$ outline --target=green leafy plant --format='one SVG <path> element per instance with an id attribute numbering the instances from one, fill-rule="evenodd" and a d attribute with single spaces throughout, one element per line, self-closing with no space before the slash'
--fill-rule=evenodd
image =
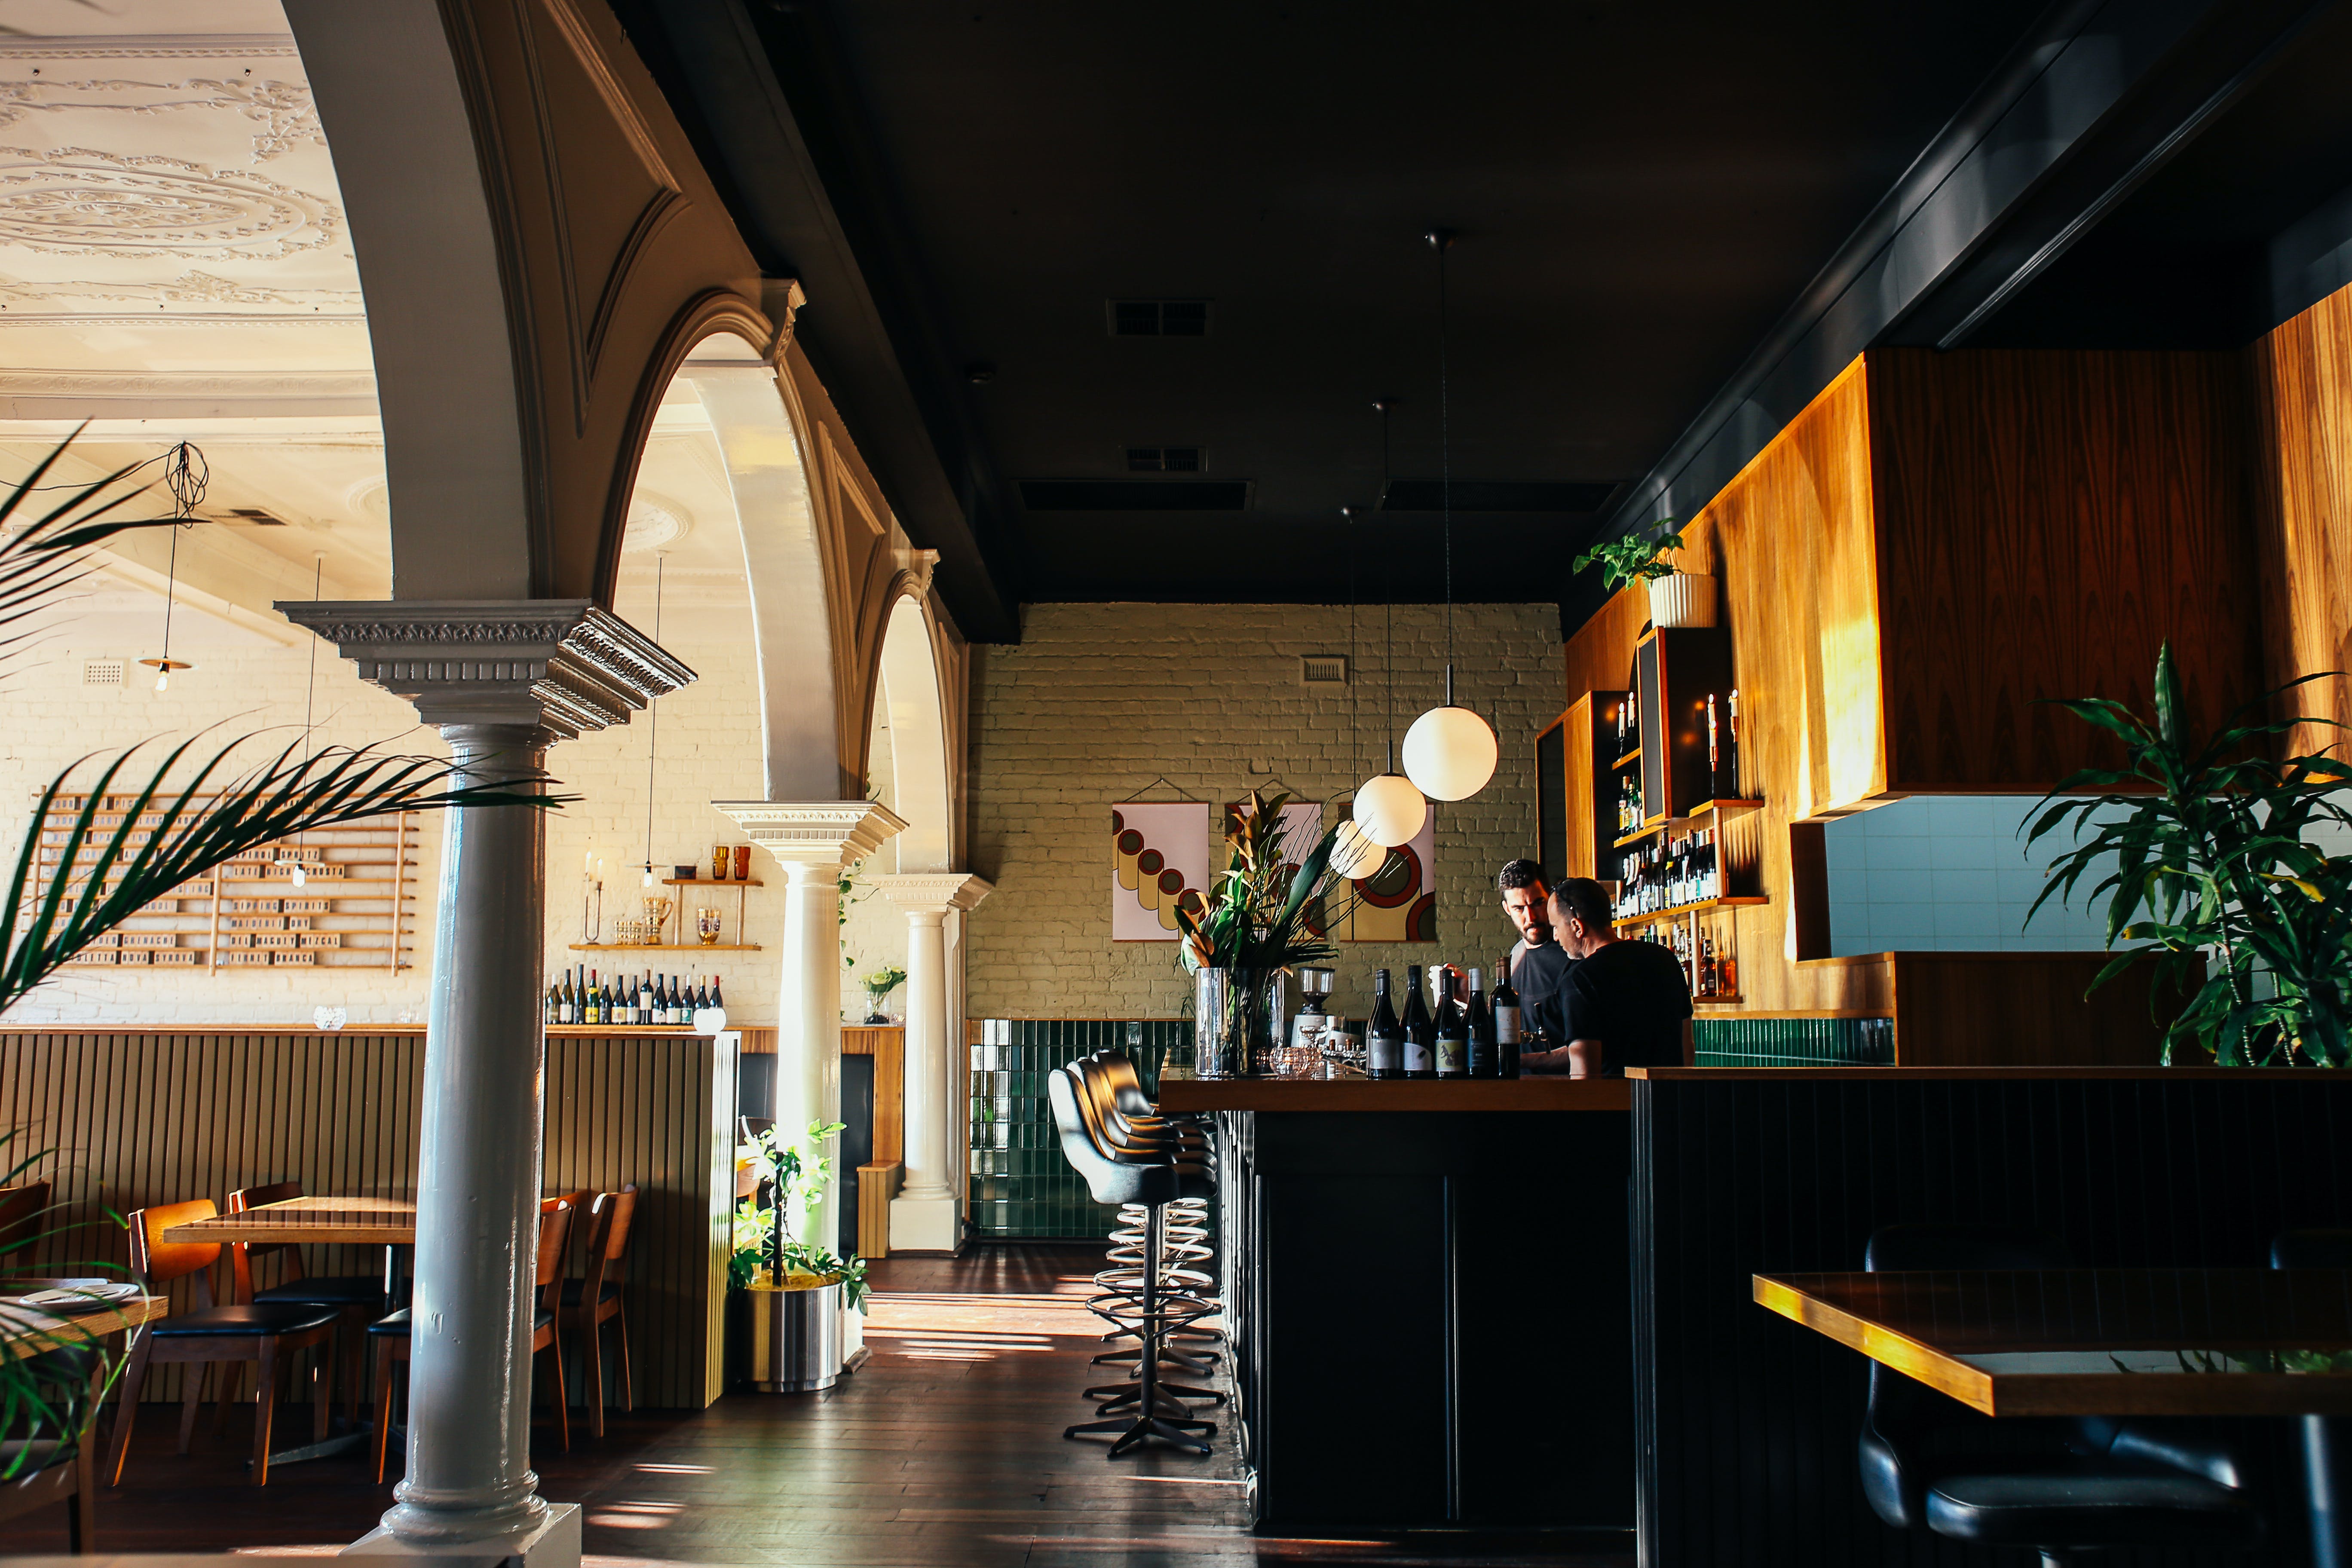
<path id="1" fill-rule="evenodd" d="M 69 1458 L 79 1444 L 89 1440 L 101 1405 L 118 1381 L 144 1329 L 131 1330 L 121 1355 L 110 1352 L 106 1339 L 75 1318 L 11 1308 L 0 1311 L 0 1330 L 13 1334 L 37 1327 L 51 1348 L 0 1363 L 0 1430 L 14 1447 L 0 1467 L 0 1484 Z M 53 1204 L 18 1221 L 17 1233 L 5 1238 L 12 1255 L 25 1259 L 50 1239 L 106 1224 L 123 1229 L 123 1216 L 108 1209 L 103 1218 L 26 1231 L 68 1211 L 65 1204 Z M 45 1148 L 18 1157 L 13 1151 L 23 1130 L 0 1131 L 0 1187 L 17 1185 L 55 1152 Z M 65 1277 L 85 1279 L 129 1273 L 121 1265 L 89 1258 L 47 1263 L 45 1268 Z M 47 1454 L 36 1445 L 46 1441 L 60 1445 Z"/>
<path id="2" fill-rule="evenodd" d="M 1298 864 L 1288 860 L 1281 816 L 1291 796 L 1285 791 L 1268 799 L 1254 789 L 1246 806 L 1236 812 L 1225 837 L 1229 860 L 1199 910 L 1181 900 L 1174 910 L 1181 936 L 1180 959 L 1188 971 L 1212 967 L 1270 970 L 1329 959 L 1335 952 L 1325 934 L 1322 900 L 1344 879 L 1329 865 L 1340 827 L 1336 821 Z"/>
<path id="3" fill-rule="evenodd" d="M 1596 563 L 1601 567 L 1606 586 L 1612 592 L 1640 580 L 1651 580 L 1672 575 L 1676 569 L 1661 558 L 1665 552 L 1685 547 L 1683 534 L 1674 530 L 1675 519 L 1663 519 L 1654 525 L 1654 533 L 1639 530 L 1591 546 L 1574 560 L 1572 570 L 1580 574 Z"/>
<path id="4" fill-rule="evenodd" d="M 907 973 L 902 967 L 886 964 L 864 976 L 861 984 L 869 996 L 871 1008 L 877 1015 L 888 994 L 908 978 Z"/>
<path id="5" fill-rule="evenodd" d="M 749 1289 L 764 1273 L 772 1288 L 783 1288 L 788 1274 L 814 1275 L 825 1283 L 841 1282 L 846 1303 L 863 1312 L 867 1290 L 866 1260 L 855 1255 L 844 1259 L 814 1240 L 802 1239 L 794 1234 L 794 1213 L 804 1222 L 816 1216 L 833 1175 L 833 1161 L 827 1154 L 805 1159 L 798 1143 L 780 1136 L 772 1125 L 759 1131 L 738 1152 L 763 1169 L 762 1192 L 737 1202 L 728 1277 L 730 1289 Z M 806 1131 L 810 1149 L 819 1150 L 846 1124 L 811 1122 Z"/>
<path id="6" fill-rule="evenodd" d="M 2168 993 L 2189 1000 L 2167 1028 L 2165 1063 L 2189 1049 L 2222 1065 L 2352 1065 L 2347 1050 L 2347 982 L 2352 982 L 2352 857 L 2331 854 L 2310 837 L 2314 829 L 2352 830 L 2346 793 L 2352 767 L 2324 753 L 2271 760 L 2264 746 L 2300 723 L 2330 722 L 2304 717 L 2273 718 L 2284 693 L 2326 675 L 2307 676 L 2242 706 L 2210 736 L 2188 735 L 2185 699 L 2168 642 L 2156 663 L 2152 721 L 2105 698 L 2065 700 L 2057 704 L 2119 739 L 2127 755 L 2122 769 L 2084 769 L 2060 784 L 2031 824 L 2028 847 L 2065 827 L 2074 847 L 2057 857 L 2027 920 L 2053 896 L 2067 904 L 2084 879 L 2104 872 L 2085 898 L 2105 900 L 2105 943 L 2116 955 L 2095 980 L 2094 990 L 2138 962 L 2152 965 L 2154 1005 Z"/>

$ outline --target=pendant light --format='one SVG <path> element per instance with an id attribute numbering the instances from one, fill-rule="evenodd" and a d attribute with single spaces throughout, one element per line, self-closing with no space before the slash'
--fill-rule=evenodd
<path id="1" fill-rule="evenodd" d="M 1350 693 L 1351 777 L 1360 773 L 1360 686 L 1356 632 L 1357 588 L 1357 558 L 1356 531 L 1360 510 L 1349 505 L 1340 509 L 1348 527 L 1349 596 L 1348 673 Z M 1337 824 L 1328 865 L 1343 878 L 1360 880 L 1375 875 L 1386 863 L 1389 848 L 1373 841 L 1351 816 Z"/>
<path id="2" fill-rule="evenodd" d="M 305 751 L 305 767 L 314 756 L 315 677 L 318 644 L 323 639 L 314 637 L 309 639 L 309 660 L 306 677 Z M 308 880 L 300 852 L 303 843 L 303 837 L 298 834 L 290 862 L 289 881 L 296 888 L 305 887 Z M 314 552 L 314 605 L 321 598 L 324 552 Z"/>
<path id="3" fill-rule="evenodd" d="M 1441 494 L 1443 523 L 1446 647 L 1444 704 L 1423 714 L 1408 731 L 1402 750 L 1406 776 L 1429 798 L 1452 802 L 1475 796 L 1492 778 L 1499 757 L 1495 731 L 1475 710 L 1455 705 L 1451 565 L 1450 423 L 1447 302 L 1445 253 L 1454 237 L 1450 230 L 1433 229 L 1426 237 L 1437 258 L 1440 341 Z"/>
<path id="4" fill-rule="evenodd" d="M 165 457 L 165 481 L 174 501 L 167 569 L 166 609 L 161 658 L 139 659 L 139 664 L 157 670 L 153 692 L 160 697 L 168 690 L 171 673 L 195 668 L 192 662 L 173 659 L 170 651 L 170 638 L 176 583 L 176 549 L 180 531 L 194 524 L 193 510 L 203 500 L 208 483 L 208 468 L 199 449 L 184 441 L 174 446 Z"/>
<path id="5" fill-rule="evenodd" d="M 1358 787 L 1351 816 L 1366 838 L 1391 850 L 1409 843 L 1420 831 L 1427 816 L 1427 803 L 1422 791 L 1406 776 L 1397 772 L 1393 719 L 1393 594 L 1383 593 L 1388 601 L 1384 731 L 1387 747 L 1386 771 Z M 1390 479 L 1390 416 L 1393 404 L 1383 399 L 1373 405 L 1381 417 L 1382 444 L 1381 501 L 1384 508 Z M 1392 552 L 1383 552 L 1383 587 L 1388 588 L 1386 563 Z"/>
<path id="6" fill-rule="evenodd" d="M 654 805 L 656 783 L 656 756 L 657 742 L 657 705 L 654 699 L 647 700 L 648 747 L 648 778 L 646 809 L 646 857 L 640 888 L 649 891 L 655 886 L 654 863 L 652 858 Z M 654 625 L 654 642 L 659 644 L 667 551 L 656 555 L 656 597 Z"/>

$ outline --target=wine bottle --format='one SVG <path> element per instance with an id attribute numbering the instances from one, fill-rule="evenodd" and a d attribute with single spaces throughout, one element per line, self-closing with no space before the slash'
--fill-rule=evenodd
<path id="1" fill-rule="evenodd" d="M 1375 999 L 1366 1033 L 1368 1076 L 1377 1079 L 1392 1079 L 1403 1077 L 1402 1029 L 1391 1000 L 1391 970 L 1380 969 L 1375 972 Z"/>
<path id="2" fill-rule="evenodd" d="M 1475 1079 L 1492 1079 L 1497 1077 L 1496 1043 L 1494 1017 L 1485 991 L 1481 969 L 1473 968 L 1468 971 L 1468 999 L 1465 1009 L 1468 1041 L 1468 1075 Z"/>
<path id="3" fill-rule="evenodd" d="M 1423 965 L 1407 965 L 1407 1005 L 1402 1020 L 1404 1038 L 1404 1076 L 1410 1079 L 1427 1079 L 1434 1077 L 1435 1026 L 1423 995 Z"/>
<path id="4" fill-rule="evenodd" d="M 656 984 L 661 994 L 657 1006 L 660 1023 L 666 1026 L 674 1026 L 677 1022 L 675 978 L 656 975 Z"/>
<path id="5" fill-rule="evenodd" d="M 677 977 L 673 974 L 667 979 L 667 1007 L 668 1022 L 674 1026 L 682 1026 L 688 1022 L 683 997 Z"/>
<path id="6" fill-rule="evenodd" d="M 707 977 L 697 986 L 695 1012 L 709 1010 L 711 1005 L 709 982 Z"/>
<path id="7" fill-rule="evenodd" d="M 1723 787 L 1718 735 L 1717 701 L 1716 694 L 1709 692 L 1706 705 L 1708 767 L 1709 771 L 1708 788 L 1710 798 L 1728 798 Z"/>
<path id="8" fill-rule="evenodd" d="M 583 1024 L 590 1026 L 601 1025 L 604 1021 L 598 1001 L 596 973 L 591 969 L 583 992 L 581 1020 Z"/>
<path id="9" fill-rule="evenodd" d="M 1435 1056 L 1436 1076 L 1441 1079 L 1466 1079 L 1469 1075 L 1468 1014 L 1455 996 L 1454 972 L 1449 965 L 1438 965 L 1433 972 L 1433 987 L 1437 999 L 1434 1014 Z"/>
<path id="10" fill-rule="evenodd" d="M 1727 798 L 1742 798 L 1739 783 L 1739 707 L 1738 688 L 1732 688 L 1727 696 L 1726 727 L 1723 749 L 1723 784 L 1717 793 Z"/>
<path id="11" fill-rule="evenodd" d="M 1521 1002 L 1515 987 L 1511 984 L 1508 956 L 1497 967 L 1497 981 L 1492 1003 L 1497 1077 L 1513 1079 L 1519 1076 L 1518 1059 L 1523 1024 Z"/>
<path id="12" fill-rule="evenodd" d="M 709 1005 L 715 1008 L 723 1010 L 725 1005 L 720 977 L 714 974 L 711 983 Z"/>
<path id="13" fill-rule="evenodd" d="M 1717 994 L 1717 973 L 1716 956 L 1712 934 L 1708 933 L 1703 938 L 1699 965 L 1699 985 L 1697 994 L 1702 996 L 1712 996 Z"/>

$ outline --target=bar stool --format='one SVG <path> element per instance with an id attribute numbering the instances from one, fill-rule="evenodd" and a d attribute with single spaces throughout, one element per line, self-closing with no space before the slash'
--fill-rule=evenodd
<path id="1" fill-rule="evenodd" d="M 1215 1168 L 1215 1149 L 1192 1118 L 1162 1118 L 1151 1112 L 1132 1062 L 1116 1052 L 1100 1051 L 1074 1064 L 1084 1079 L 1113 1142 L 1167 1142 L 1183 1157 Z M 1212 1315 L 1217 1307 L 1213 1277 L 1184 1265 L 1209 1261 L 1213 1254 L 1208 1240 L 1207 1199 L 1184 1199 L 1167 1205 L 1162 1279 L 1183 1287 L 1185 1295 L 1207 1307 L 1195 1318 Z M 1099 1288 L 1130 1296 L 1140 1279 L 1146 1218 L 1140 1206 L 1128 1205 L 1110 1235 L 1109 1267 L 1095 1278 Z M 1209 1352 L 1185 1353 L 1169 1348 L 1167 1355 L 1190 1372 L 1207 1373 L 1216 1358 Z M 1190 1324 L 1171 1333 L 1213 1343 L 1223 1336 Z M 1126 1359 L 1128 1352 L 1116 1352 L 1094 1358 L 1097 1363 Z"/>
<path id="2" fill-rule="evenodd" d="M 1180 1162 L 1166 1153 L 1118 1149 L 1103 1138 L 1081 1075 L 1065 1068 L 1048 1075 L 1048 1094 L 1066 1157 L 1086 1181 L 1096 1202 L 1117 1205 L 1139 1204 L 1147 1212 L 1147 1258 L 1156 1256 L 1166 1205 L 1178 1197 L 1206 1196 L 1213 1184 L 1205 1165 Z M 1205 1455 L 1215 1424 L 1198 1420 L 1157 1378 L 1158 1339 L 1170 1314 L 1160 1295 L 1156 1268 L 1144 1269 L 1137 1325 L 1143 1336 L 1133 1415 L 1069 1426 L 1065 1437 L 1104 1433 L 1117 1433 L 1108 1453 L 1113 1458 L 1153 1437 Z"/>
<path id="3" fill-rule="evenodd" d="M 280 1358 L 300 1349 L 325 1343 L 340 1314 L 334 1308 L 286 1303 L 215 1304 L 209 1271 L 223 1249 L 220 1243 L 167 1244 L 158 1238 L 176 1225 L 215 1217 L 219 1211 L 209 1199 L 132 1210 L 127 1220 L 132 1271 L 147 1293 L 157 1294 L 171 1280 L 194 1275 L 196 1309 L 152 1321 L 142 1330 L 125 1373 L 115 1420 L 109 1484 L 120 1484 L 147 1369 L 154 1363 L 187 1364 L 178 1452 L 187 1454 L 208 1363 L 257 1362 L 259 1366 L 251 1480 L 255 1486 L 266 1485 Z M 314 1441 L 325 1439 L 330 1407 L 322 1388 L 313 1404 Z"/>

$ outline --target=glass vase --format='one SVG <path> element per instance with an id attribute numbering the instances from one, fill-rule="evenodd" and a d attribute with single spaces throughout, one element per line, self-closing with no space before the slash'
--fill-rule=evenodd
<path id="1" fill-rule="evenodd" d="M 1281 973 L 1260 969 L 1209 967 L 1195 971 L 1195 1072 L 1201 1079 L 1246 1078 L 1262 1071 L 1273 1053 L 1276 1005 L 1272 995 Z"/>

